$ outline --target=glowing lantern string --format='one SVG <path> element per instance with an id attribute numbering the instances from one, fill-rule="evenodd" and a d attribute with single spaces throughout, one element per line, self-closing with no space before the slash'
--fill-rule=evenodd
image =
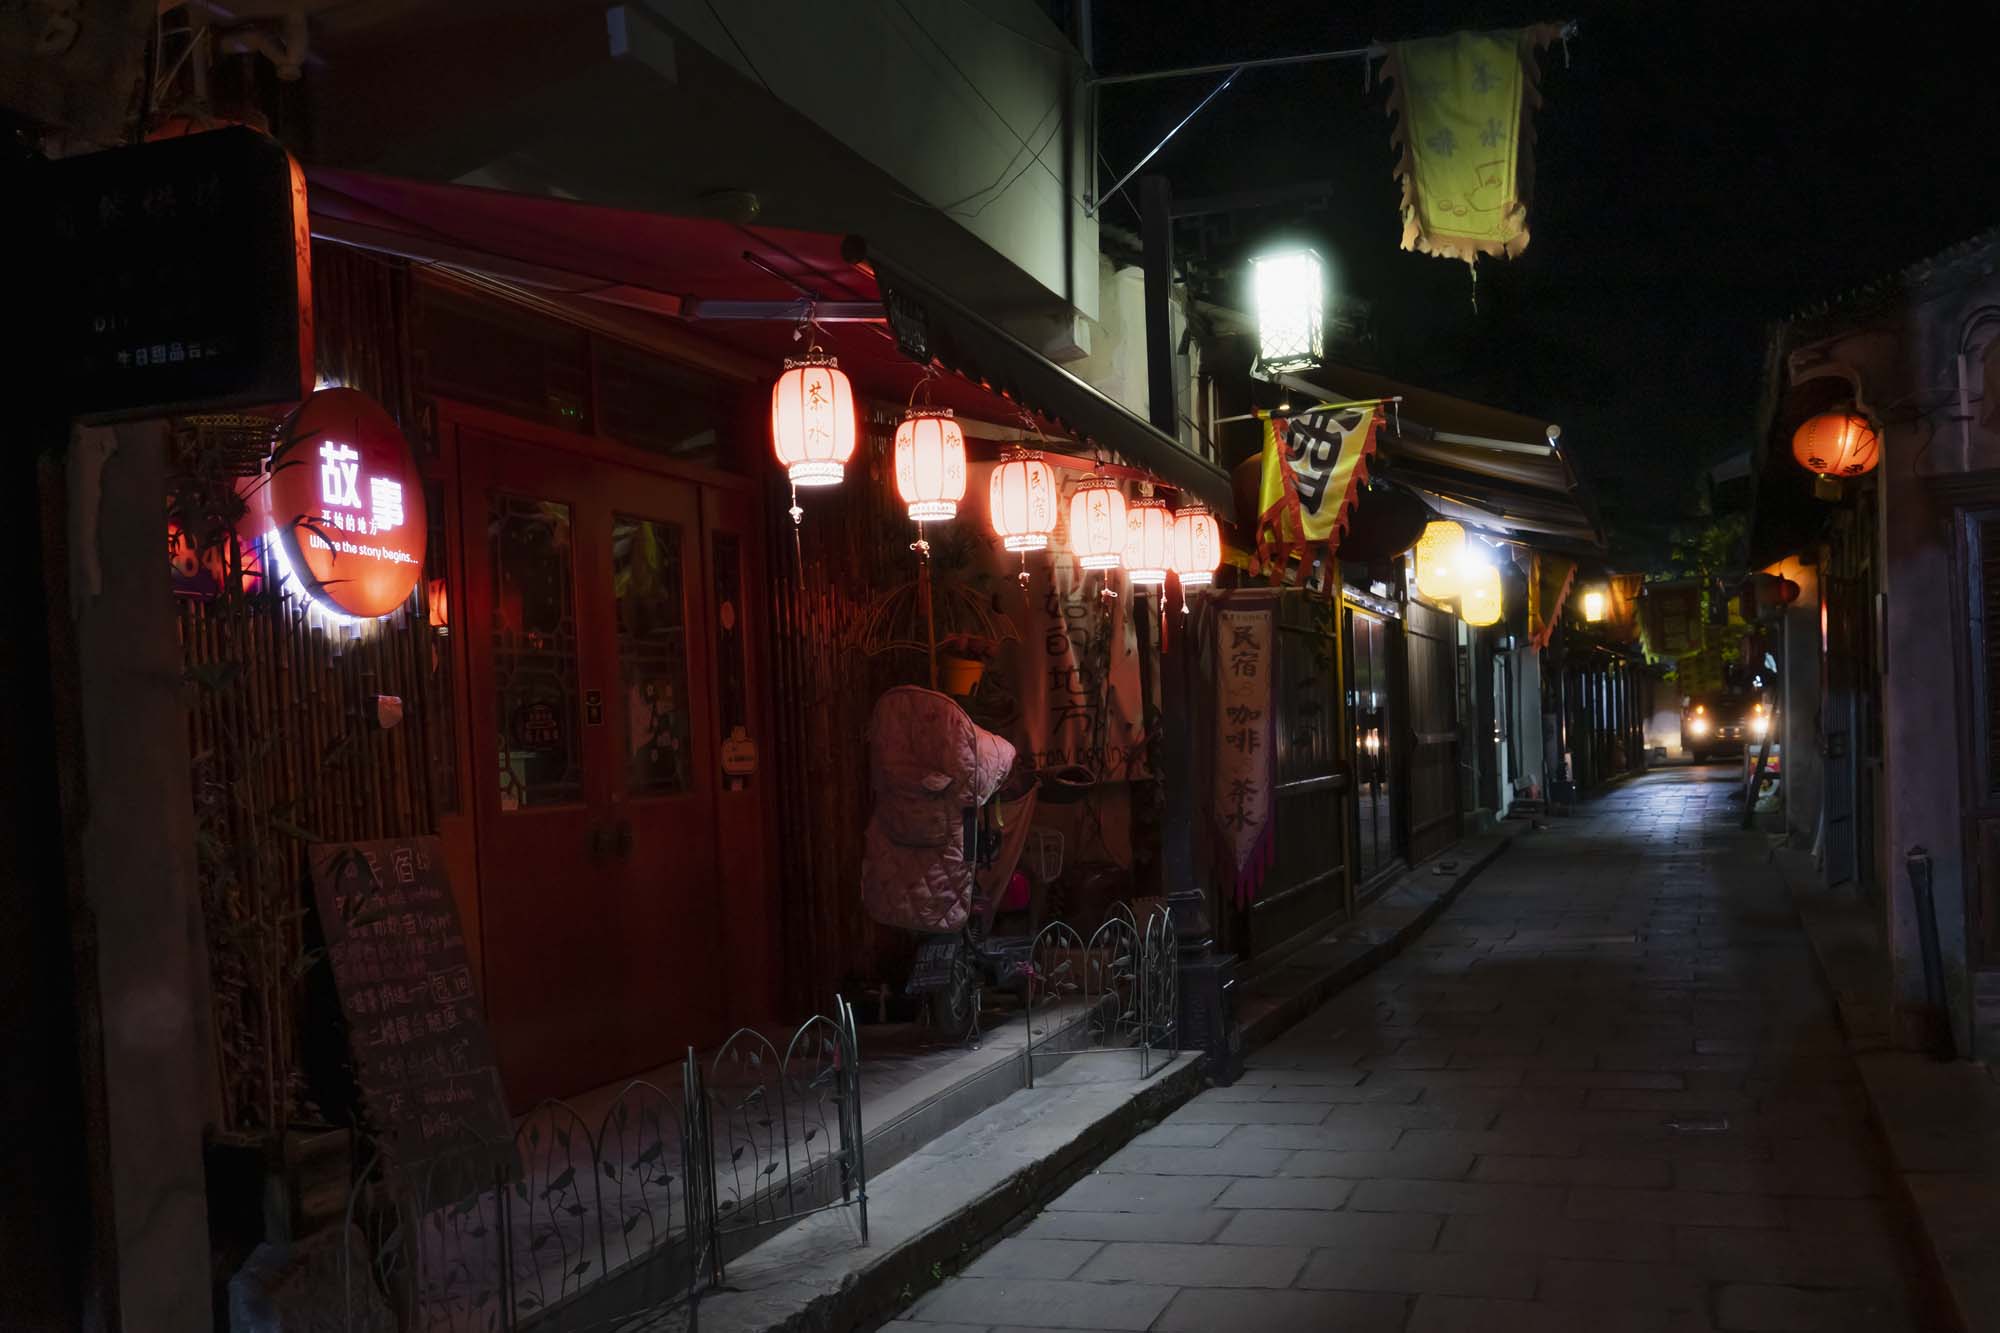
<path id="1" fill-rule="evenodd" d="M 953 519 L 966 487 L 966 450 L 962 431 L 948 409 L 915 408 L 899 423 L 894 439 L 895 472 L 898 490 L 912 520 L 919 524 Z"/>
<path id="2" fill-rule="evenodd" d="M 1219 524 L 1212 512 L 1199 504 L 1190 504 L 1177 512 L 1174 518 L 1170 556 L 1171 566 L 1185 591 L 1211 584 L 1223 557 Z"/>
<path id="3" fill-rule="evenodd" d="M 794 501 L 790 511 L 796 526 L 803 512 L 797 502 L 796 488 L 838 485 L 843 480 L 845 466 L 854 451 L 858 434 L 858 419 L 851 384 L 833 357 L 821 354 L 816 347 L 802 360 L 786 359 L 784 371 L 773 386 L 771 416 L 772 445 L 778 462 L 786 468 L 794 490 Z"/>
<path id="4" fill-rule="evenodd" d="M 1021 555 L 1021 572 L 1019 576 L 1024 592 L 1028 585 L 1027 553 L 1046 550 L 1057 523 L 1057 494 L 1055 473 L 1038 452 L 1015 449 L 994 468 L 989 481 L 989 517 L 994 534 L 1001 539 L 1005 549 Z"/>
<path id="5" fill-rule="evenodd" d="M 1169 567 L 1173 517 L 1163 499 L 1148 497 L 1135 500 L 1126 508 L 1126 538 L 1122 557 L 1132 586 L 1137 589 L 1162 587 L 1166 581 Z"/>
<path id="6" fill-rule="evenodd" d="M 1083 570 L 1110 571 L 1120 566 L 1127 535 L 1125 498 L 1118 484 L 1107 477 L 1094 475 L 1083 480 L 1071 495 L 1068 534 L 1072 551 Z"/>

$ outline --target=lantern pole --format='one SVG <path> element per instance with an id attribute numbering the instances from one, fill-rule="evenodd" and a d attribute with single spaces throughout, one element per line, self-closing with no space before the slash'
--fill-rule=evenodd
<path id="1" fill-rule="evenodd" d="M 918 593 L 926 629 L 930 689 L 937 691 L 939 684 L 930 556 L 932 547 L 923 535 L 923 524 L 919 522 L 919 538 L 910 548 L 919 555 Z"/>

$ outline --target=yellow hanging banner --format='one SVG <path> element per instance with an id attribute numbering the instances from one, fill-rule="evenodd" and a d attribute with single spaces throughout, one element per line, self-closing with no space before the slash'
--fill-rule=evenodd
<path id="1" fill-rule="evenodd" d="M 1531 113 L 1540 106 L 1536 51 L 1562 35 L 1561 25 L 1542 24 L 1516 30 L 1457 33 L 1443 37 L 1390 44 L 1381 77 L 1391 86 L 1387 110 L 1397 120 L 1391 143 L 1398 154 L 1396 173 L 1402 190 L 1403 248 L 1474 263 L 1480 255 L 1516 257 L 1528 243 L 1527 210 L 1532 191 L 1534 131 Z"/>

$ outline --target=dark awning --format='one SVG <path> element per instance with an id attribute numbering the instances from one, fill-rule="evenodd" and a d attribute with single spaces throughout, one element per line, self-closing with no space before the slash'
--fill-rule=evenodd
<path id="1" fill-rule="evenodd" d="M 1374 475 L 1416 492 L 1438 514 L 1498 538 L 1572 556 L 1601 556 L 1607 546 L 1601 525 L 1549 423 L 1347 367 L 1327 365 L 1305 377 L 1286 377 L 1291 388 L 1341 399 L 1400 398 L 1393 408 L 1385 408 Z"/>
<path id="2" fill-rule="evenodd" d="M 864 253 L 850 244 L 849 257 L 874 272 L 898 346 L 914 363 L 939 365 L 1009 399 L 1029 405 L 1080 440 L 1098 445 L 1227 513 L 1235 503 L 1229 477 L 1220 467 L 1186 450 L 1179 442 L 892 259 Z"/>

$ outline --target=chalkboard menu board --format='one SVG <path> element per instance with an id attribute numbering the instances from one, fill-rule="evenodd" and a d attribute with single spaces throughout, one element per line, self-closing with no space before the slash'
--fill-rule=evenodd
<path id="1" fill-rule="evenodd" d="M 349 1036 L 362 1101 L 392 1163 L 402 1173 L 468 1148 L 504 1146 L 512 1138 L 489 1034 L 474 986 L 460 921 L 437 838 L 426 837 L 314 846 L 311 880 Z"/>

